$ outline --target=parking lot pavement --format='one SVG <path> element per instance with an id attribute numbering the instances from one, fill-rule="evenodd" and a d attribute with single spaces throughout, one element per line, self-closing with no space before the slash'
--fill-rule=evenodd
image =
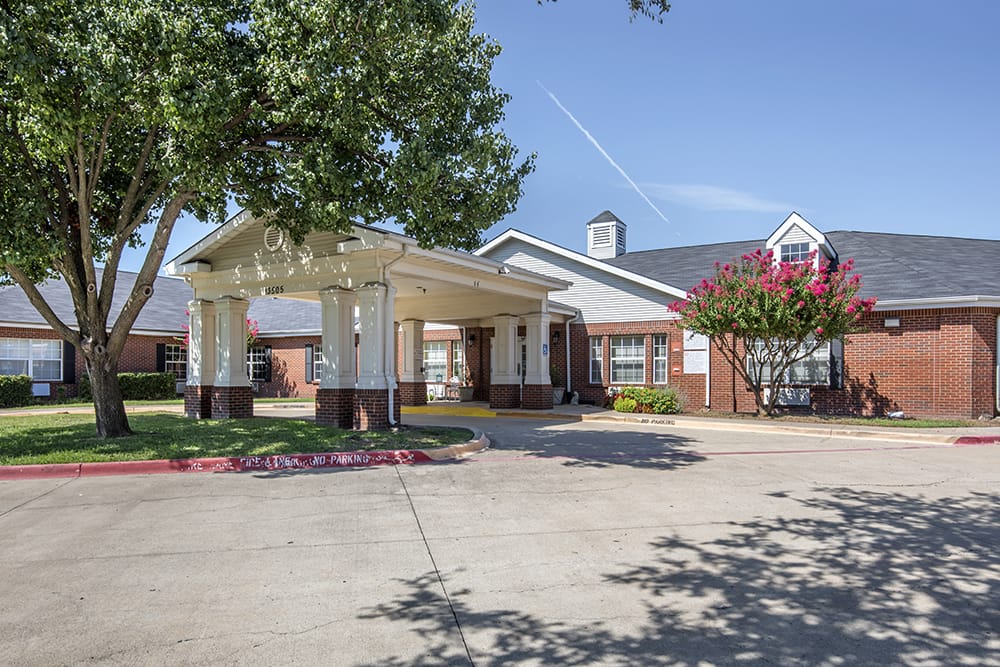
<path id="1" fill-rule="evenodd" d="M 957 447 L 621 424 L 495 419 L 475 422 L 492 438 L 495 448 L 462 461 L 444 464 L 291 473 L 124 477 L 0 482 L 0 664 L 335 664 L 339 665 L 534 664 L 691 664 L 770 662 L 780 664 L 1000 664 L 1000 619 L 995 602 L 1000 574 L 1000 446 Z"/>

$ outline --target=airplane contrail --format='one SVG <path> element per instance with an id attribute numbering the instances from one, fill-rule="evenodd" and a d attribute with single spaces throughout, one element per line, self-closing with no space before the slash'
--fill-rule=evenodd
<path id="1" fill-rule="evenodd" d="M 573 114 L 561 103 L 558 98 L 539 81 L 536 82 L 557 106 L 574 124 L 603 156 L 621 175 L 643 199 L 656 213 L 661 219 L 669 225 L 673 223 L 662 213 L 650 199 L 629 176 L 625 171 L 608 153 L 593 136 L 590 132 L 586 130 Z M 679 231 L 676 235 L 680 236 Z"/>

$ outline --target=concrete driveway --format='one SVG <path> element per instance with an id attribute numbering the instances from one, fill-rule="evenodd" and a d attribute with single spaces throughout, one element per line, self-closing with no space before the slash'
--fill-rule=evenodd
<path id="1" fill-rule="evenodd" d="M 666 665 L 735 664 L 825 664 L 1000 665 L 1000 445 L 955 446 L 646 425 L 465 418 L 492 437 L 495 447 L 464 461 L 444 464 L 292 473 L 140 476 L 0 482 L 0 664 Z"/>

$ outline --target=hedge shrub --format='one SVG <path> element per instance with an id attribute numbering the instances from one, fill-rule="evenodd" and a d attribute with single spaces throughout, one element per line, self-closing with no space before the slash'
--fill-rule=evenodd
<path id="1" fill-rule="evenodd" d="M 636 412 L 638 406 L 636 400 L 619 395 L 615 399 L 613 405 L 615 411 L 626 413 L 632 413 Z"/>
<path id="2" fill-rule="evenodd" d="M 17 375 L 13 376 L 0 376 L 0 407 L 19 407 L 31 404 L 33 401 L 31 378 L 25 375 Z"/>
<path id="3" fill-rule="evenodd" d="M 172 399 L 176 397 L 176 377 L 171 373 L 119 373 L 118 378 L 123 400 L 159 400 Z M 85 400 L 93 400 L 93 395 L 89 376 L 83 375 L 80 379 L 78 386 L 78 396 Z"/>
<path id="4" fill-rule="evenodd" d="M 623 387 L 616 396 L 613 405 L 615 411 L 626 412 L 633 412 L 651 414 L 672 414 L 680 411 L 680 402 L 675 390 L 671 388 L 663 389 L 640 387 Z"/>

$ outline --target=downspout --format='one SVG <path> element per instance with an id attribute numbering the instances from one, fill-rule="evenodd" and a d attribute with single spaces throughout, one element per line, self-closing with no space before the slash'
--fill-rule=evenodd
<path id="1" fill-rule="evenodd" d="M 707 337 L 706 350 L 706 363 L 705 386 L 705 409 L 711 409 L 711 349 L 712 345 L 711 338 Z"/>
<path id="2" fill-rule="evenodd" d="M 565 338 L 566 352 L 565 354 L 566 368 L 565 376 L 566 380 L 566 391 L 568 396 L 572 397 L 571 357 L 571 348 L 570 327 L 571 323 L 578 322 L 580 317 L 580 311 L 578 310 L 572 319 L 565 321 Z"/>
<path id="3" fill-rule="evenodd" d="M 391 335 L 385 335 L 384 352 L 385 363 L 384 378 L 387 384 L 387 399 L 388 413 L 387 420 L 390 426 L 398 425 L 394 418 L 394 396 L 396 383 L 395 372 L 395 348 L 394 301 L 392 293 L 393 287 L 391 281 L 390 268 L 407 256 L 407 245 L 403 245 L 402 254 L 398 257 L 383 265 L 380 270 L 382 282 L 386 285 L 386 293 L 385 316 L 388 327 L 391 331 Z M 390 368 L 389 362 L 390 358 L 394 361 Z"/>

